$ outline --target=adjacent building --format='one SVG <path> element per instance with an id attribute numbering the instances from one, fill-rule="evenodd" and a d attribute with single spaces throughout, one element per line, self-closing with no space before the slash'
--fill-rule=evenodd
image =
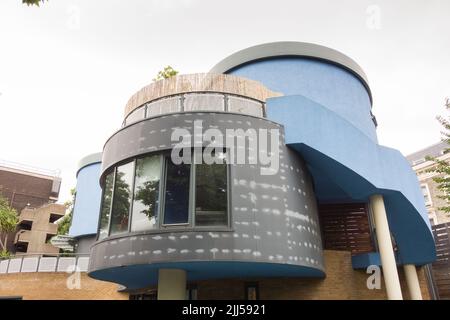
<path id="1" fill-rule="evenodd" d="M 450 154 L 445 152 L 449 147 L 446 142 L 440 142 L 418 151 L 407 156 L 407 158 L 416 174 L 417 174 L 427 210 L 430 223 L 433 225 L 450 222 L 450 214 L 443 211 L 440 208 L 448 206 L 448 202 L 444 199 L 441 199 L 442 192 L 438 188 L 438 184 L 432 179 L 440 174 L 438 173 L 428 171 L 435 166 L 435 162 L 426 160 L 427 156 L 439 159 L 439 160 L 448 161 Z"/>
<path id="2" fill-rule="evenodd" d="M 50 254 L 59 253 L 58 249 L 48 244 L 48 240 L 56 234 L 57 225 L 53 223 L 64 214 L 64 207 L 60 205 L 54 204 L 58 199 L 61 183 L 61 179 L 58 172 L 5 161 L 0 161 L 0 194 L 10 202 L 10 206 L 16 210 L 19 215 L 19 224 L 17 228 L 17 233 L 10 234 L 8 238 L 8 251 L 15 253 L 31 253 Z"/>
<path id="3" fill-rule="evenodd" d="M 19 222 L 16 235 L 14 241 L 16 255 L 21 254 L 29 254 L 52 255 L 59 254 L 60 249 L 50 244 L 50 239 L 56 235 L 58 230 L 58 226 L 55 222 L 64 216 L 66 209 L 64 205 L 54 203 L 52 204 L 47 204 L 35 209 L 26 208 L 22 210 L 19 216 Z"/>
<path id="4" fill-rule="evenodd" d="M 181 75 L 150 84 L 133 95 L 126 106 L 123 127 L 107 140 L 103 152 L 100 182 L 103 192 L 97 239 L 91 250 L 89 275 L 94 278 L 119 284 L 130 293 L 155 287 L 158 298 L 185 298 L 185 288 L 196 287 L 196 296 L 205 298 L 234 298 L 246 288 L 257 292 L 261 298 L 275 298 L 281 295 L 273 286 L 285 288 L 282 297 L 327 297 L 312 285 L 307 296 L 295 283 L 323 284 L 334 296 L 358 297 L 360 289 L 343 286 L 338 289 L 326 282 L 335 271 L 336 263 L 352 265 L 353 269 L 365 269 L 370 265 L 381 264 L 384 272 L 387 297 L 399 300 L 403 294 L 416 298 L 420 296 L 416 268 L 435 260 L 435 248 L 422 194 L 415 175 L 406 159 L 396 150 L 381 146 L 377 142 L 375 118 L 371 110 L 372 96 L 365 73 L 353 60 L 334 50 L 312 44 L 285 42 L 262 45 L 242 50 L 218 63 L 208 74 Z M 250 159 L 258 148 L 267 148 L 279 160 L 277 164 Z M 216 148 L 210 157 L 227 160 L 221 163 L 195 159 L 214 139 Z M 231 132 L 248 139 L 249 143 L 236 146 L 225 141 Z M 412 292 L 402 292 L 397 265 L 401 267 Z M 233 157 L 242 149 L 250 155 L 247 163 L 237 163 Z M 185 144 L 181 163 L 173 158 L 180 141 Z M 347 273 L 349 283 L 359 275 L 356 271 Z M 272 147 L 260 143 L 262 139 L 273 142 Z M 260 135 L 252 135 L 250 128 Z"/>

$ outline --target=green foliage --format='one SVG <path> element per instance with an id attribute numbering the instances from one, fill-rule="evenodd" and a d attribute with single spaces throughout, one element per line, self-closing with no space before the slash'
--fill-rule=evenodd
<path id="1" fill-rule="evenodd" d="M 6 250 L 1 250 L 0 253 L 0 260 L 3 260 L 8 259 L 12 257 L 11 253 Z"/>
<path id="2" fill-rule="evenodd" d="M 153 81 L 157 81 L 165 79 L 167 79 L 178 74 L 180 72 L 175 70 L 169 65 L 162 69 L 164 70 L 159 71 L 156 77 L 156 78 L 153 79 Z"/>
<path id="3" fill-rule="evenodd" d="M 131 193 L 131 187 L 125 178 L 125 173 L 118 171 L 116 175 L 114 195 L 113 202 L 113 207 L 112 211 L 113 213 L 112 222 L 115 226 L 112 228 L 118 228 L 118 230 L 122 230 L 127 227 L 128 223 L 129 216 L 129 212 Z"/>
<path id="4" fill-rule="evenodd" d="M 441 193 L 438 197 L 445 200 L 450 204 L 450 163 L 433 157 L 426 157 L 426 160 L 433 161 L 435 162 L 435 166 L 426 171 L 439 174 L 432 179 L 438 184 L 437 188 Z M 441 124 L 445 130 L 441 131 L 443 141 L 450 145 L 450 116 L 445 117 L 441 116 L 438 116 L 437 119 Z M 450 205 L 449 205 L 438 208 L 438 209 L 450 214 Z M 445 104 L 446 112 L 450 111 L 450 99 L 447 97 Z M 445 153 L 450 152 L 450 148 L 446 148 Z"/>
<path id="5" fill-rule="evenodd" d="M 148 181 L 144 182 L 142 186 L 138 186 L 136 192 L 135 196 L 135 200 L 140 201 L 144 205 L 146 209 L 142 210 L 141 212 L 146 215 L 149 219 L 152 217 L 156 216 L 156 212 L 158 196 L 159 192 L 159 180 L 157 181 Z"/>
<path id="6" fill-rule="evenodd" d="M 71 189 L 71 193 L 72 199 L 66 202 L 65 203 L 66 209 L 66 213 L 64 217 L 58 221 L 58 227 L 57 234 L 60 235 L 67 235 L 69 232 L 70 227 L 72 222 L 73 214 L 73 208 L 75 200 L 76 194 L 76 193 L 75 189 Z"/>
<path id="7" fill-rule="evenodd" d="M 7 252 L 6 246 L 7 246 L 8 233 L 15 231 L 16 227 L 18 223 L 18 218 L 16 210 L 10 207 L 7 199 L 0 194 L 0 233 L 3 233 L 4 240 L 0 238 L 0 246 L 2 250 L 2 253 Z"/>
<path id="8" fill-rule="evenodd" d="M 22 0 L 23 5 L 24 4 L 28 4 L 26 5 L 28 6 L 32 5 L 31 6 L 35 5 L 39 7 L 41 2 L 42 3 L 46 0 Z"/>

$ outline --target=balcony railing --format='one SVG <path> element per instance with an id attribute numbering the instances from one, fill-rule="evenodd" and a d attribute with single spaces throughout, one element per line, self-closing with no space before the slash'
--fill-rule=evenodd
<path id="1" fill-rule="evenodd" d="M 219 92 L 211 92 L 198 92 L 179 94 L 168 96 L 151 101 L 135 109 L 128 114 L 122 125 L 122 127 L 143 119 L 171 113 L 200 111 L 213 112 L 225 112 L 240 113 L 260 117 L 265 117 L 265 104 L 258 100 L 238 95 Z"/>
<path id="2" fill-rule="evenodd" d="M 16 256 L 12 258 L 4 260 L 0 260 L 0 274 L 26 273 L 37 272 L 87 272 L 89 263 L 89 254 L 71 254 L 68 256 L 61 255 L 53 257 L 45 257 L 47 256 L 33 254 L 33 255 Z"/>

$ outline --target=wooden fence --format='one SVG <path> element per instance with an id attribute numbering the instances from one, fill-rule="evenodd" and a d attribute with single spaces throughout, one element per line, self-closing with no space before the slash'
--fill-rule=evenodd
<path id="1" fill-rule="evenodd" d="M 445 223 L 433 226 L 432 225 L 432 229 L 436 245 L 436 249 L 437 257 L 436 261 L 432 264 L 431 273 L 432 277 L 431 281 L 438 299 L 443 299 L 447 300 L 450 299 L 450 223 Z"/>
<path id="2" fill-rule="evenodd" d="M 350 251 L 354 254 L 366 253 L 375 251 L 371 234 L 371 228 L 368 215 L 367 205 L 363 203 L 349 203 L 347 204 L 323 204 L 319 205 L 319 215 L 321 226 L 322 236 L 324 249 L 335 250 Z"/>

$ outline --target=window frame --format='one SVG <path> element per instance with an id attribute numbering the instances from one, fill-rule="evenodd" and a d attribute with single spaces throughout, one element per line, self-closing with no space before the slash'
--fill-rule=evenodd
<path id="1" fill-rule="evenodd" d="M 246 282 L 245 285 L 245 300 L 249 301 L 253 301 L 260 300 L 260 292 L 259 283 L 257 282 Z M 253 299 L 249 299 L 249 289 L 251 288 L 255 288 L 255 290 L 256 296 L 254 300 Z"/>
<path id="2" fill-rule="evenodd" d="M 164 221 L 166 214 L 165 210 L 166 200 L 167 173 L 168 163 L 170 155 L 169 156 L 167 152 L 163 155 L 164 159 L 164 169 L 163 192 L 163 197 L 161 205 L 162 213 L 160 224 L 160 229 L 171 229 L 179 227 L 187 227 L 191 226 L 191 222 L 192 193 L 192 180 L 193 182 L 192 172 L 194 164 L 190 163 L 189 175 L 190 181 L 189 179 L 188 210 L 188 222 L 184 223 L 165 224 Z"/>
<path id="3" fill-rule="evenodd" d="M 134 168 L 132 196 L 130 208 L 130 214 L 128 230 L 129 233 L 139 233 L 155 231 L 161 229 L 161 221 L 162 215 L 161 211 L 163 202 L 162 201 L 163 192 L 165 189 L 165 177 L 163 176 L 165 168 L 164 161 L 165 161 L 165 157 L 164 153 L 156 153 L 154 154 L 148 154 L 137 157 L 134 160 Z M 158 199 L 159 203 L 157 213 L 157 221 L 156 228 L 147 230 L 137 231 L 132 231 L 131 229 L 133 216 L 133 212 L 135 192 L 136 175 L 137 161 L 140 159 L 148 158 L 146 157 L 159 157 L 160 161 L 160 178 L 158 194 Z"/>
<path id="4" fill-rule="evenodd" d="M 423 189 L 423 187 L 426 191 L 426 195 L 422 193 L 422 194 L 424 198 L 425 206 L 428 208 L 433 206 L 433 203 L 431 195 L 429 188 L 428 183 L 421 183 L 421 192 Z M 425 196 L 427 196 L 428 200 L 429 201 L 425 201 Z"/>
<path id="5" fill-rule="evenodd" d="M 105 239 L 109 237 L 109 232 L 110 228 L 111 218 L 112 202 L 114 197 L 115 175 L 117 166 L 110 170 L 106 171 L 104 175 L 102 180 L 103 180 L 102 184 L 103 184 L 101 196 L 101 203 L 100 207 L 98 223 L 97 228 L 97 232 L 96 241 L 100 241 Z M 106 177 L 110 174 L 114 175 L 113 176 L 112 191 L 110 204 L 109 213 L 108 223 L 106 228 L 107 232 L 107 236 L 99 240 L 100 236 L 101 221 L 104 202 L 105 201 L 103 201 L 106 189 Z"/>
<path id="6" fill-rule="evenodd" d="M 109 219 L 108 232 L 108 236 L 106 237 L 116 236 L 120 236 L 125 234 L 130 233 L 130 228 L 131 224 L 130 223 L 130 219 L 134 197 L 134 191 L 135 172 L 136 158 L 132 160 L 125 160 L 117 164 L 114 168 L 113 191 L 111 199 L 111 203 Z M 118 167 L 125 165 L 130 163 L 134 164 L 133 165 L 133 168 L 132 173 L 133 171 L 132 182 L 132 190 L 133 194 L 131 196 L 130 201 L 130 205 L 128 211 L 128 223 L 127 230 L 119 233 L 111 234 L 112 223 L 112 212 L 113 208 L 115 191 L 116 183 L 117 172 Z"/>
<path id="7" fill-rule="evenodd" d="M 193 183 L 191 186 L 192 194 L 193 192 L 192 199 L 192 213 L 190 214 L 192 217 L 192 224 L 193 228 L 201 230 L 204 229 L 213 229 L 211 230 L 226 228 L 230 228 L 231 224 L 231 216 L 230 211 L 231 213 L 230 189 L 231 191 L 230 184 L 231 179 L 230 176 L 230 165 L 225 162 L 226 168 L 226 180 L 227 198 L 226 200 L 227 210 L 226 214 L 227 218 L 227 225 L 221 226 L 198 226 L 195 224 L 196 218 L 195 220 L 196 214 L 196 164 L 193 165 Z"/>
<path id="8" fill-rule="evenodd" d="M 227 203 L 227 225 L 219 226 L 195 226 L 195 204 L 196 182 L 195 176 L 196 172 L 196 165 L 191 160 L 190 169 L 189 196 L 188 215 L 188 223 L 164 224 L 165 208 L 165 197 L 167 178 L 167 163 L 172 151 L 164 151 L 162 152 L 140 155 L 133 159 L 127 159 L 119 162 L 112 168 L 106 171 L 102 182 L 102 194 L 98 225 L 97 226 L 97 234 L 96 241 L 100 241 L 123 237 L 128 235 L 149 234 L 154 234 L 170 232 L 199 231 L 213 231 L 232 232 L 231 195 L 232 170 L 230 164 L 226 163 Z M 136 166 L 137 160 L 143 158 L 153 156 L 160 156 L 160 173 L 159 200 L 159 204 L 157 212 L 158 216 L 156 228 L 147 230 L 135 231 L 131 231 L 131 225 L 133 217 L 134 195 L 134 191 L 136 180 Z M 128 226 L 127 231 L 115 234 L 111 234 L 112 222 L 112 213 L 117 172 L 117 168 L 127 163 L 133 163 L 132 192 L 130 201 Z M 113 173 L 113 180 L 112 193 L 106 237 L 99 239 L 100 234 L 101 216 L 105 191 L 105 187 L 106 175 Z"/>

